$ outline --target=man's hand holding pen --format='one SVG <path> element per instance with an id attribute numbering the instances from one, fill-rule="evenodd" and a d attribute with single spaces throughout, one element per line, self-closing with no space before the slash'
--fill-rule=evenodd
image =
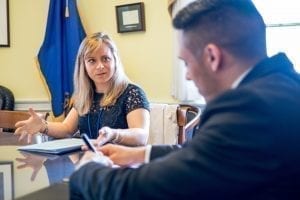
<path id="1" fill-rule="evenodd" d="M 105 156 L 100 152 L 102 151 L 98 151 L 95 146 L 91 141 L 86 134 L 82 134 L 82 138 L 84 141 L 86 145 L 81 148 L 84 150 L 90 150 L 85 152 L 83 157 L 80 160 L 76 168 L 77 170 L 84 165 L 90 162 L 96 162 L 108 167 L 112 167 L 113 166 L 113 162 L 106 156 Z"/>
<path id="2" fill-rule="evenodd" d="M 104 156 L 101 152 L 95 153 L 91 151 L 86 151 L 76 167 L 76 171 L 77 170 L 86 164 L 90 162 L 95 162 L 103 165 L 108 167 L 112 167 L 113 166 L 113 162 L 106 156 Z"/>

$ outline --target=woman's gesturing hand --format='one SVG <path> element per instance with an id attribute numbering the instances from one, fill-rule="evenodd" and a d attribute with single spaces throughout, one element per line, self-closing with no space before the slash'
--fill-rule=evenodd
<path id="1" fill-rule="evenodd" d="M 45 125 L 43 122 L 43 120 L 38 113 L 37 113 L 31 108 L 29 108 L 29 112 L 31 116 L 26 120 L 20 121 L 15 124 L 16 129 L 15 132 L 16 135 L 20 135 L 19 141 L 20 140 L 21 140 L 27 136 L 27 142 L 30 143 L 31 141 L 32 135 L 44 130 L 45 129 L 43 129 Z"/>

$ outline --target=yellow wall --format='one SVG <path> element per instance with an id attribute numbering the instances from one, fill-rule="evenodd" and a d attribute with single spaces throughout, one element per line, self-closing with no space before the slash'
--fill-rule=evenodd
<path id="1" fill-rule="evenodd" d="M 159 102 L 174 102 L 175 100 L 171 97 L 172 53 L 173 46 L 172 41 L 172 29 L 169 17 L 167 11 L 167 0 L 144 0 L 145 8 L 146 32 L 125 33 L 121 34 L 117 32 L 116 27 L 115 6 L 130 3 L 140 2 L 135 0 L 77 0 L 78 7 L 84 27 L 87 33 L 102 31 L 107 32 L 115 41 L 119 49 L 126 72 L 131 80 L 143 87 L 150 101 Z M 47 90 L 37 68 L 35 59 L 44 37 L 48 10 L 49 0 L 10 0 L 10 31 L 11 43 L 9 48 L 0 48 L 0 84 L 7 87 L 12 90 L 17 101 L 48 101 L 49 97 Z"/>

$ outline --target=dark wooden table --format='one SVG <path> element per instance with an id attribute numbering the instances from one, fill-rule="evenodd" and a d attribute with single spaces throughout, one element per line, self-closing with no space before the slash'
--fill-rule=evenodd
<path id="1" fill-rule="evenodd" d="M 69 155 L 53 156 L 44 155 L 27 153 L 19 151 L 17 147 L 28 144 L 26 141 L 19 141 L 19 138 L 12 133 L 0 132 L 0 182 L 4 183 L 0 185 L 0 199 L 8 200 L 9 199 L 17 199 L 21 200 L 32 199 L 30 200 L 39 199 L 68 199 L 68 179 L 74 170 L 75 165 L 79 158 L 79 153 Z M 32 142 L 40 142 L 41 138 L 35 138 Z M 1 171 L 3 175 L 1 180 Z M 8 180 L 11 179 L 12 183 Z M 3 194 L 1 197 L 1 191 Z"/>

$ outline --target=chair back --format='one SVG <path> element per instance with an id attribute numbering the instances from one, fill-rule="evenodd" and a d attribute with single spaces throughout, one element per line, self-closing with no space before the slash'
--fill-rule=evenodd
<path id="1" fill-rule="evenodd" d="M 196 106 L 185 104 L 176 104 L 154 103 L 150 103 L 150 131 L 149 135 L 148 144 L 181 144 L 188 138 L 187 134 L 193 132 L 194 128 L 196 127 L 200 120 L 200 116 L 201 112 L 200 108 Z"/>
<path id="2" fill-rule="evenodd" d="M 1 97 L 0 104 L 0 109 L 3 110 L 14 110 L 14 103 L 15 105 L 14 95 L 11 90 L 5 87 L 0 85 L 0 99 Z"/>
<path id="3" fill-rule="evenodd" d="M 4 110 L 0 110 L 0 128 L 7 129 L 15 129 L 15 123 L 22 120 L 27 120 L 30 116 L 30 114 L 26 111 L 14 111 Z"/>
<path id="4" fill-rule="evenodd" d="M 178 136 L 178 144 L 183 144 L 187 139 L 191 139 L 193 132 L 197 125 L 199 124 L 200 120 L 201 111 L 200 107 L 194 105 L 186 104 L 179 104 L 177 111 L 177 122 L 179 127 Z"/>

